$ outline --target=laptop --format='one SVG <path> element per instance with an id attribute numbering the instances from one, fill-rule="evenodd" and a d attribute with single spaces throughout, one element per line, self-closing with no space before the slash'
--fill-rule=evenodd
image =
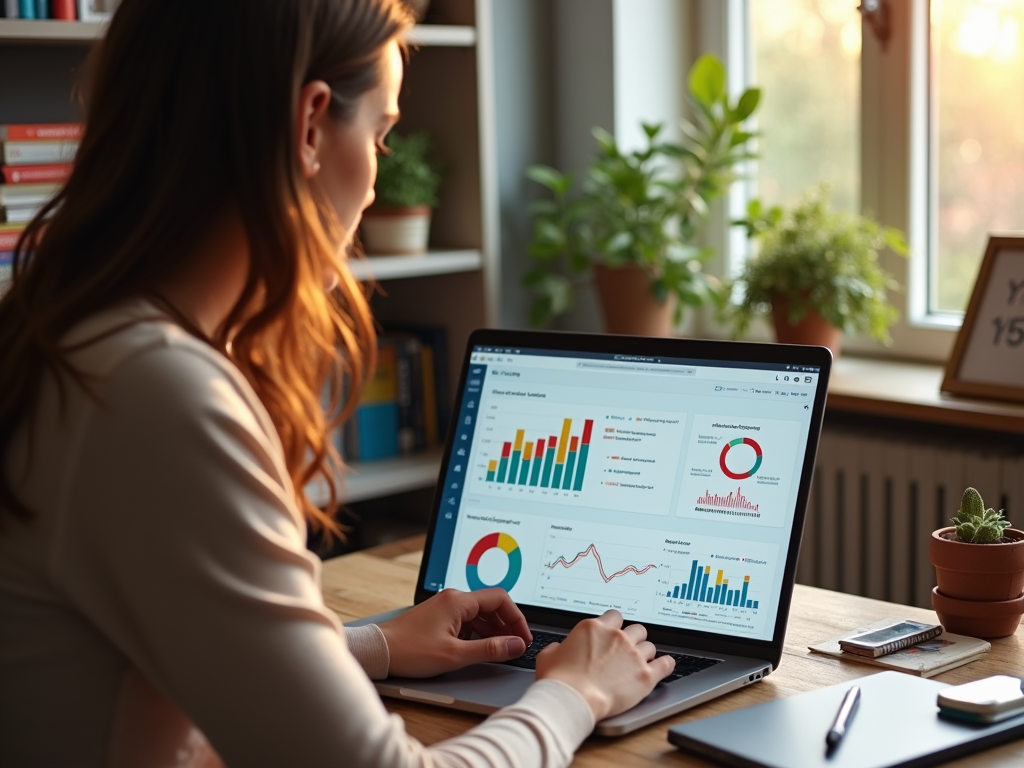
<path id="1" fill-rule="evenodd" d="M 534 678 L 533 659 L 545 643 L 564 636 L 577 622 L 615 607 L 630 622 L 643 622 L 659 651 L 676 657 L 676 672 L 631 710 L 597 723 L 597 733 L 618 736 L 767 677 L 781 660 L 810 483 L 825 403 L 832 354 L 820 347 L 562 333 L 479 330 L 468 340 L 413 602 L 420 603 L 443 589 L 505 588 L 525 615 L 536 639 L 523 657 L 512 662 L 480 664 L 430 679 L 389 678 L 375 683 L 380 694 L 485 714 L 517 701 Z M 402 609 L 352 622 L 350 626 L 387 621 Z"/>

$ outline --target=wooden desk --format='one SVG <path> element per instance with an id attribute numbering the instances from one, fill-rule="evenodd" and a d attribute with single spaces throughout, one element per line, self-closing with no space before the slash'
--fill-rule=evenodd
<path id="1" fill-rule="evenodd" d="M 873 667 L 809 653 L 807 645 L 887 616 L 935 622 L 934 612 L 798 585 L 795 593 L 781 668 L 763 681 L 618 739 L 590 737 L 581 748 L 573 765 L 610 768 L 631 765 L 712 766 L 707 762 L 679 752 L 666 741 L 667 725 L 694 720 L 845 681 L 878 671 Z M 408 604 L 414 592 L 424 538 L 416 538 L 340 557 L 323 563 L 323 589 L 326 602 L 345 621 Z M 411 734 L 428 745 L 463 732 L 482 720 L 479 716 L 394 700 L 385 699 L 388 710 L 402 715 Z M 1015 636 L 994 641 L 992 650 L 984 658 L 934 678 L 943 682 L 962 683 L 998 673 L 1021 674 L 1024 670 L 1024 629 L 1019 629 Z M 1024 739 L 948 764 L 959 767 L 1024 765 Z"/>

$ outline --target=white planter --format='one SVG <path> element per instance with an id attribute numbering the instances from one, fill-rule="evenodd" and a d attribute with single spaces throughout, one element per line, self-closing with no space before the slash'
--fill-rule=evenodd
<path id="1" fill-rule="evenodd" d="M 364 212 L 361 225 L 362 241 L 366 255 L 404 255 L 421 254 L 427 251 L 432 210 L 426 206 L 402 209 L 384 208 L 372 208 Z"/>

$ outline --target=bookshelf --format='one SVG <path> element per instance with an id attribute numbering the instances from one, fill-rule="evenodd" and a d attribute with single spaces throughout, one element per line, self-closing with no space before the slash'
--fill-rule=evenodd
<path id="1" fill-rule="evenodd" d="M 434 214 L 429 252 L 421 256 L 376 256 L 352 261 L 353 271 L 359 280 L 376 280 L 380 287 L 371 300 L 374 313 L 382 327 L 418 325 L 442 326 L 447 330 L 449 391 L 442 394 L 452 400 L 462 354 L 469 333 L 477 327 L 497 325 L 500 278 L 491 11 L 490 0 L 432 0 L 427 24 L 416 25 L 407 38 L 414 48 L 405 76 L 400 102 L 403 118 L 398 131 L 428 130 L 447 171 L 439 193 L 441 203 Z M 0 122 L 59 122 L 81 119 L 70 97 L 76 69 L 94 42 L 102 37 L 105 24 L 55 21 L 0 20 Z M 439 448 L 427 453 L 350 466 L 345 481 L 345 502 L 358 502 L 434 485 L 441 457 Z"/>

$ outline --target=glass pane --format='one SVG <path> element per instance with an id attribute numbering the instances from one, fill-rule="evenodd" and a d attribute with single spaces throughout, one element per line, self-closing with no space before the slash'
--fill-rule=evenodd
<path id="1" fill-rule="evenodd" d="M 933 191 L 931 267 L 929 307 L 934 311 L 964 311 L 990 231 L 1024 229 L 1024 4 L 1017 0 L 931 0 L 933 132 L 936 187 Z"/>
<path id="2" fill-rule="evenodd" d="M 861 21 L 854 0 L 749 0 L 750 40 L 752 56 L 752 82 L 763 88 L 763 100 L 758 119 L 761 135 L 756 194 L 767 204 L 792 205 L 816 185 L 831 184 L 835 206 L 852 212 L 859 208 L 860 188 L 859 150 Z"/>

